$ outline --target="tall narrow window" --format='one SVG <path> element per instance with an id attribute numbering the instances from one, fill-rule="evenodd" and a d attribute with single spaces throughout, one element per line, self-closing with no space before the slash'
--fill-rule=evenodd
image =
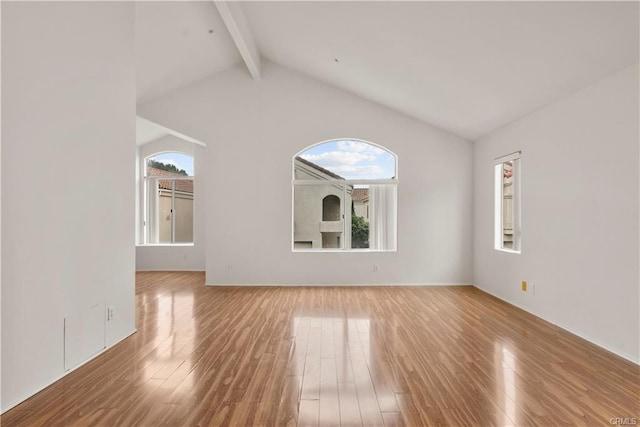
<path id="1" fill-rule="evenodd" d="M 146 191 L 145 216 L 145 243 L 152 244 L 184 244 L 193 242 L 194 190 L 193 157 L 179 153 L 163 153 L 148 157 L 146 161 L 145 186 Z"/>
<path id="2" fill-rule="evenodd" d="M 384 148 L 359 140 L 333 140 L 315 145 L 297 154 L 293 160 L 293 250 L 321 249 L 396 251 L 397 209 L 397 157 Z"/>
<path id="3" fill-rule="evenodd" d="M 521 172 L 521 151 L 494 160 L 495 176 L 495 249 L 519 253 L 521 248 L 520 192 Z"/>

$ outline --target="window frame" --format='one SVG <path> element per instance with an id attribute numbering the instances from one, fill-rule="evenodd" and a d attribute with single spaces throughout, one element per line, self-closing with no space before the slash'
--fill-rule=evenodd
<path id="1" fill-rule="evenodd" d="M 494 249 L 502 252 L 518 254 L 522 254 L 522 231 L 521 208 L 522 155 L 522 151 L 517 151 L 494 159 Z M 512 227 L 513 231 L 513 248 L 504 248 L 504 206 L 503 164 L 507 162 L 512 162 L 513 166 L 512 199 L 513 221 Z"/>
<path id="2" fill-rule="evenodd" d="M 177 150 L 163 150 L 148 155 L 142 159 L 142 206 L 142 243 L 137 246 L 194 246 L 195 230 L 196 177 L 195 168 L 195 158 L 193 154 Z M 154 181 L 156 186 L 159 180 L 172 181 L 172 189 L 166 191 L 171 191 L 171 242 L 151 242 L 150 236 L 151 234 L 150 228 L 152 223 L 150 216 L 152 212 L 150 207 L 152 194 L 150 187 L 151 182 Z M 192 196 L 193 209 L 192 230 L 192 240 L 189 242 L 175 242 L 176 233 L 175 228 L 176 216 L 174 215 L 175 209 L 175 200 L 176 194 L 175 181 L 192 181 L 194 190 Z M 194 163 L 194 168 L 193 175 L 189 176 L 148 176 L 147 166 L 148 160 L 159 154 L 176 153 L 191 157 Z M 157 240 L 159 232 L 156 231 Z M 160 205 L 156 202 L 156 206 Z"/>
<path id="3" fill-rule="evenodd" d="M 293 178 L 291 182 L 291 251 L 295 253 L 302 253 L 353 252 L 357 253 L 380 252 L 397 252 L 398 248 L 398 218 L 397 214 L 398 210 L 398 188 L 399 184 L 398 175 L 398 157 L 395 153 L 383 146 L 365 140 L 354 138 L 337 138 L 320 142 L 307 147 L 295 154 L 292 158 L 292 167 L 291 172 Z M 342 248 L 326 248 L 304 249 L 295 247 L 295 190 L 296 186 L 324 186 L 326 185 L 339 185 L 343 187 L 343 201 L 347 200 L 347 194 L 349 185 L 353 189 L 355 185 L 364 185 L 368 186 L 381 185 L 395 185 L 394 223 L 395 229 L 394 236 L 393 249 L 351 248 L 351 238 L 348 239 L 349 247 L 347 247 L 347 239 L 342 239 Z M 361 142 L 381 149 L 393 156 L 395 176 L 390 179 L 342 179 L 334 178 L 322 180 L 314 179 L 295 179 L 296 163 L 296 158 L 308 150 L 319 145 L 340 141 L 350 141 Z M 350 229 L 345 219 L 342 232 L 345 237 Z M 344 220 L 347 207 L 342 201 L 342 213 Z"/>

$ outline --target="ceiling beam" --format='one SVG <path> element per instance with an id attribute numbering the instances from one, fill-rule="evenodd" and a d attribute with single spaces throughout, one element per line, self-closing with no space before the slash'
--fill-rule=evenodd
<path id="1" fill-rule="evenodd" d="M 219 13 L 229 32 L 253 79 L 257 80 L 261 78 L 261 72 L 260 55 L 243 12 L 238 1 L 214 1 Z"/>

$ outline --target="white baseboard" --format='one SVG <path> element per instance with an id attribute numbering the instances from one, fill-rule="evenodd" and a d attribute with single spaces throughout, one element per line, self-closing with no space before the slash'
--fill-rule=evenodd
<path id="1" fill-rule="evenodd" d="M 47 388 L 71 373 L 103 354 L 108 350 L 112 349 L 116 345 L 137 332 L 137 329 L 134 330 L 116 342 L 112 345 L 103 349 L 94 355 L 82 362 L 78 365 L 64 372 L 46 384 L 39 387 L 32 393 L 28 395 L 18 398 L 16 402 L 12 402 L 12 403 L 0 413 L 3 414 L 17 406 Z"/>
<path id="2" fill-rule="evenodd" d="M 553 320 L 544 317 L 521 305 L 501 296 L 496 293 L 474 284 L 473 286 L 482 291 L 499 299 L 524 311 L 535 316 L 560 328 L 599 347 L 631 362 L 637 365 L 640 365 L 640 360 L 636 359 L 632 356 L 602 343 L 592 337 L 574 330 L 573 329 Z"/>
<path id="3" fill-rule="evenodd" d="M 475 286 L 471 284 L 459 283 L 404 283 L 400 284 L 386 283 L 374 283 L 328 284 L 319 284 L 299 283 L 295 284 L 283 283 L 263 283 L 255 284 L 223 283 L 210 283 L 208 282 L 204 285 L 215 287 L 421 287 L 454 286 Z"/>

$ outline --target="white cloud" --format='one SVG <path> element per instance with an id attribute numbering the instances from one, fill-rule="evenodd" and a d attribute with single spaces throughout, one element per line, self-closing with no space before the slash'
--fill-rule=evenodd
<path id="1" fill-rule="evenodd" d="M 376 157 L 386 152 L 382 149 L 373 145 L 359 141 L 339 141 L 337 144 L 338 149 L 341 151 L 354 152 L 363 153 L 367 153 Z"/>
<path id="2" fill-rule="evenodd" d="M 378 165 L 371 165 L 353 166 L 346 165 L 338 167 L 331 170 L 340 175 L 347 175 L 362 178 L 370 176 L 376 176 L 381 174 L 384 172 L 383 168 Z"/>
<path id="3" fill-rule="evenodd" d="M 375 156 L 357 152 L 337 151 L 330 151 L 318 154 L 303 154 L 302 157 L 312 162 L 322 165 L 323 167 L 345 165 L 352 165 L 366 161 L 375 161 Z"/>
<path id="4" fill-rule="evenodd" d="M 388 173 L 382 165 L 388 155 L 386 151 L 378 147 L 363 142 L 343 140 L 332 144 L 330 151 L 302 154 L 301 157 L 341 176 L 349 178 L 371 179 L 386 175 Z"/>

